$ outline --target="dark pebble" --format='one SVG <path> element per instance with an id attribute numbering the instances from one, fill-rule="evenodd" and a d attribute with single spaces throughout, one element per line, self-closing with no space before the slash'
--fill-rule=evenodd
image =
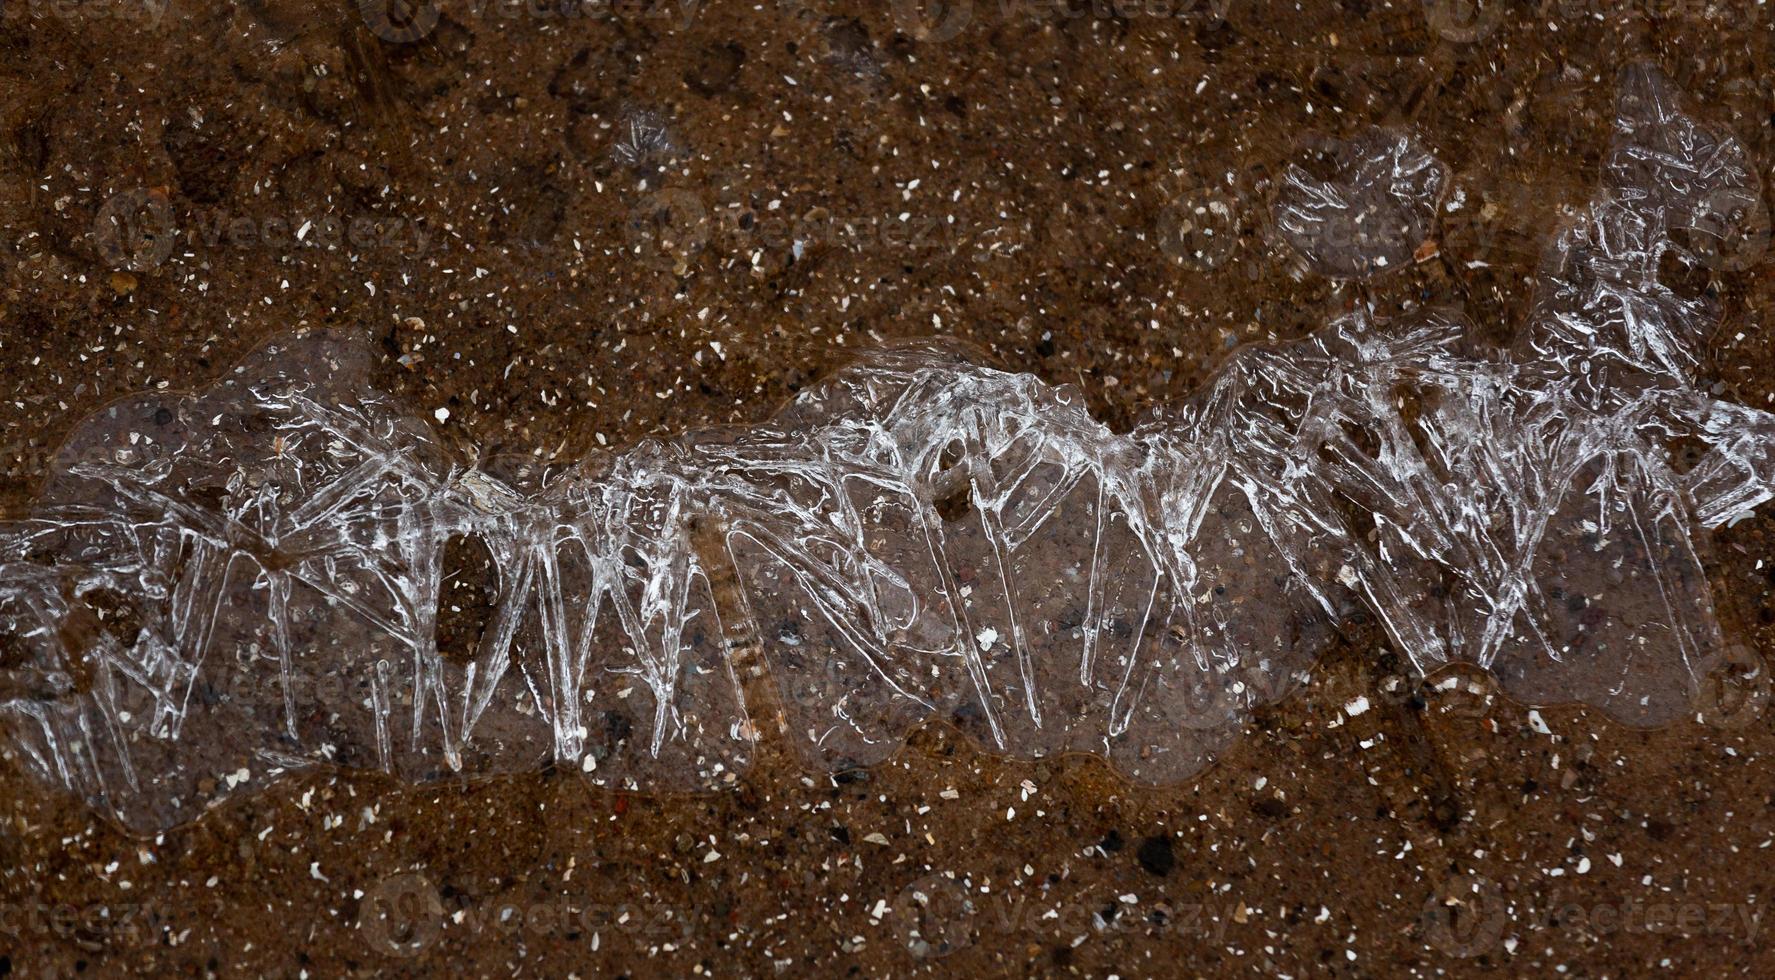
<path id="1" fill-rule="evenodd" d="M 1175 859 L 1169 835 L 1154 835 L 1143 840 L 1137 851 L 1137 858 L 1142 868 L 1154 875 L 1162 877 L 1168 875 L 1175 865 Z"/>
<path id="2" fill-rule="evenodd" d="M 1268 797 L 1253 803 L 1253 810 L 1260 815 L 1274 819 L 1282 818 L 1288 814 L 1288 806 L 1282 801 L 1274 797 Z"/>

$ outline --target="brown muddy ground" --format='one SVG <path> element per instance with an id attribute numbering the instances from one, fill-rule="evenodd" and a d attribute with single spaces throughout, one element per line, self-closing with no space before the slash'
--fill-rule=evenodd
<path id="1" fill-rule="evenodd" d="M 1194 7 L 1186 0 L 1072 6 L 959 0 L 948 15 L 919 3 L 586 3 L 443 2 L 440 20 L 386 21 L 352 1 L 8 0 L 0 37 L 0 508 L 24 505 L 59 439 L 84 415 L 118 394 L 203 382 L 262 340 L 302 326 L 360 329 L 386 352 L 381 379 L 463 441 L 567 457 L 702 423 L 756 419 L 858 347 L 886 338 L 944 333 L 974 340 L 1004 365 L 1077 385 L 1112 425 L 1191 388 L 1235 342 L 1300 335 L 1346 304 L 1461 303 L 1500 341 L 1523 310 L 1536 253 L 1562 206 L 1587 200 L 1606 144 L 1614 73 L 1631 58 L 1653 59 L 1766 163 L 1774 160 L 1771 12 L 1744 1 L 1515 4 L 1476 30 L 1418 2 Z M 297 777 L 151 841 L 133 840 L 0 763 L 0 973 L 330 975 L 452 970 L 474 975 L 1456 975 L 1713 976 L 1775 973 L 1775 721 L 1755 702 L 1722 720 L 1642 734 L 1580 709 L 1529 709 L 1480 694 L 1421 693 L 1376 634 L 1353 631 L 1303 694 L 1270 711 L 1200 779 L 1165 791 L 1130 787 L 1095 759 L 1008 765 L 931 728 L 892 765 L 835 776 L 761 764 L 732 795 L 689 799 L 593 792 L 568 773 L 412 789 L 353 774 Z M 1443 217 L 1436 256 L 1357 288 L 1307 276 L 1267 226 L 1271 177 L 1303 136 L 1379 123 L 1412 124 L 1480 205 Z M 1774 263 L 1717 277 L 1729 307 L 1708 371 L 1732 399 L 1760 407 L 1775 398 Z M 1713 537 L 1715 586 L 1734 639 L 1766 656 L 1775 644 L 1769 510 Z M 1229 171 L 1237 175 L 1216 269 L 1175 260 L 1176 215 Z M 1482 897 L 1450 922 L 1437 914 L 1472 877 Z"/>

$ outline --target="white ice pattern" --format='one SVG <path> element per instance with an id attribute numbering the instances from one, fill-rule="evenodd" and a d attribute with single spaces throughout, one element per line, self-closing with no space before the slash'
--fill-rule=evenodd
<path id="1" fill-rule="evenodd" d="M 15 750 L 40 775 L 141 831 L 169 826 L 272 774 L 317 765 L 382 769 L 414 780 L 570 765 L 595 782 L 643 788 L 713 788 L 734 780 L 771 736 L 819 767 L 879 762 L 925 717 L 947 719 L 991 749 L 1022 756 L 1095 751 L 1141 781 L 1178 780 L 1199 770 L 1258 706 L 1296 687 L 1346 619 L 1364 608 L 1423 673 L 1455 661 L 1480 665 L 1523 701 L 1586 701 L 1631 724 L 1659 724 L 1686 712 L 1722 644 L 1694 534 L 1740 516 L 1775 493 L 1775 415 L 1710 398 L 1694 386 L 1697 347 L 1720 318 L 1712 296 L 1667 283 L 1670 262 L 1700 264 L 1762 195 L 1741 144 L 1698 126 L 1654 70 L 1634 67 L 1623 75 L 1616 139 L 1598 195 L 1548 249 L 1534 314 L 1511 351 L 1479 350 L 1458 313 L 1428 313 L 1382 325 L 1352 313 L 1298 342 L 1240 349 L 1202 390 L 1119 435 L 1089 417 L 1076 390 L 979 366 L 942 343 L 865 354 L 755 428 L 702 431 L 554 470 L 456 452 L 369 385 L 369 354 L 342 337 L 316 333 L 271 345 L 204 391 L 138 397 L 101 411 L 70 438 L 32 515 L 0 530 L 0 711 Z M 1356 139 L 1342 185 L 1285 192 L 1278 223 L 1311 263 L 1333 274 L 1365 274 L 1411 254 L 1442 194 L 1442 166 L 1402 133 Z M 452 577 L 486 592 L 469 640 L 440 650 L 439 610 Z M 1390 235 L 1344 235 L 1340 207 L 1395 213 Z"/>

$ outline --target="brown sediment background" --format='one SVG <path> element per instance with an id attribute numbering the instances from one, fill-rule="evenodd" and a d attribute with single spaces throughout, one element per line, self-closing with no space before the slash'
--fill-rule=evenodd
<path id="1" fill-rule="evenodd" d="M 41 481 L 50 454 L 81 417 L 123 393 L 200 385 L 265 340 L 304 326 L 362 331 L 382 352 L 377 381 L 466 443 L 567 459 L 696 425 L 756 420 L 864 346 L 915 335 L 960 336 L 1011 368 L 1080 386 L 1094 414 L 1121 429 L 1149 405 L 1190 391 L 1236 343 L 1299 336 L 1350 306 L 1461 305 L 1499 343 L 1522 317 L 1539 252 L 1566 209 L 1589 200 L 1607 144 L 1616 70 L 1641 57 L 1667 71 L 1700 116 L 1746 142 L 1767 181 L 1775 154 L 1771 13 L 1747 3 L 1533 3 L 1468 22 L 1438 5 L 1044 4 L 452 4 L 385 22 L 381 4 L 118 2 L 7 4 L 0 29 L 0 503 L 16 516 Z M 26 976 L 139 972 L 324 975 L 454 969 L 476 975 L 909 974 L 1517 973 L 1767 975 L 1775 821 L 1775 723 L 1756 694 L 1659 732 L 1635 732 L 1579 708 L 1529 710 L 1483 693 L 1422 689 L 1376 628 L 1353 624 L 1303 692 L 1268 710 L 1199 778 L 1172 788 L 1132 787 L 1089 758 L 1009 764 L 933 726 L 888 765 L 827 776 L 766 759 L 731 794 L 693 797 L 593 792 L 567 772 L 422 788 L 354 774 L 299 775 L 147 842 L 125 836 L 75 801 L 46 795 L 12 758 L 0 765 L 0 967 Z M 1307 272 L 1270 226 L 1274 176 L 1310 134 L 1344 135 L 1371 124 L 1409 126 L 1452 170 L 1460 199 L 1409 269 L 1342 287 Z M 1762 408 L 1775 398 L 1766 315 L 1775 287 L 1767 259 L 1714 276 L 1727 310 L 1702 372 L 1723 398 Z M 1730 640 L 1763 657 L 1775 641 L 1773 518 L 1765 512 L 1712 535 L 1710 571 Z M 1205 199 L 1227 205 L 1204 262 L 1178 233 Z"/>

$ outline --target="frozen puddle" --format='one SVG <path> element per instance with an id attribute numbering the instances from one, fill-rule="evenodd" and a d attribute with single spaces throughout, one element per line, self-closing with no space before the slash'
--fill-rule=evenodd
<path id="1" fill-rule="evenodd" d="M 1775 415 L 1712 399 L 1694 384 L 1695 350 L 1720 319 L 1714 297 L 1667 282 L 1670 264 L 1708 265 L 1767 214 L 1744 148 L 1683 114 L 1665 80 L 1631 68 L 1621 83 L 1616 140 L 1596 195 L 1547 250 L 1535 312 L 1514 350 L 1481 349 L 1455 312 L 1380 324 L 1352 314 L 1297 342 L 1238 350 L 1205 388 L 1120 436 L 1089 417 L 1076 390 L 982 367 L 941 344 L 871 352 L 750 429 L 701 431 L 550 471 L 458 451 L 367 383 L 370 353 L 346 339 L 321 333 L 274 343 L 201 392 L 137 396 L 106 409 L 73 433 L 30 517 L 0 530 L 0 708 L 14 750 L 41 776 L 142 832 L 169 826 L 281 772 L 319 765 L 378 769 L 416 780 L 570 765 L 592 782 L 645 789 L 719 788 L 747 768 L 760 738 L 784 739 L 813 767 L 879 762 L 924 718 L 947 719 L 993 750 L 1023 757 L 1093 751 L 1143 782 L 1195 774 L 1261 704 L 1297 687 L 1347 615 L 1365 607 L 1422 672 L 1456 661 L 1485 667 L 1519 700 L 1586 702 L 1629 724 L 1660 725 L 1686 713 L 1723 647 L 1695 537 L 1775 494 Z M 1315 270 L 1363 276 L 1406 262 L 1431 226 L 1446 171 L 1407 134 L 1379 131 L 1336 146 L 1330 178 L 1291 173 L 1277 205 L 1277 226 Z"/>

